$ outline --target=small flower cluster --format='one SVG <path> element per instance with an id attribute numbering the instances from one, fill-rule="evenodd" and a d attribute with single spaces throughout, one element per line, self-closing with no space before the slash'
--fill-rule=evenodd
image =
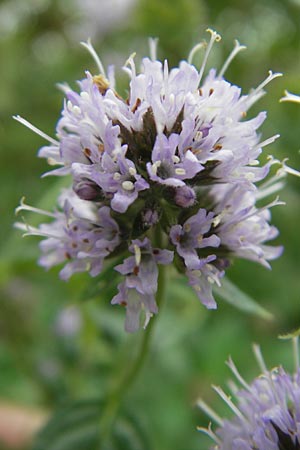
<path id="1" fill-rule="evenodd" d="M 231 383 L 232 392 L 236 400 L 235 404 L 220 387 L 213 386 L 214 389 L 226 403 L 234 414 L 233 419 L 223 419 L 208 406 L 203 400 L 199 400 L 198 405 L 219 426 L 214 433 L 210 424 L 208 428 L 199 428 L 199 430 L 210 436 L 215 443 L 212 449 L 219 450 L 300 450 L 300 374 L 298 344 L 298 337 L 293 337 L 295 365 L 295 373 L 291 374 L 287 373 L 283 367 L 276 367 L 271 370 L 267 369 L 258 346 L 254 346 L 254 352 L 260 367 L 262 374 L 249 384 L 242 378 L 232 360 L 228 360 L 228 365 L 242 388 L 238 388 L 235 383 Z"/>
<path id="2" fill-rule="evenodd" d="M 225 80 L 224 73 L 235 55 L 244 48 L 238 42 L 219 72 L 212 68 L 203 79 L 211 47 L 221 37 L 210 29 L 211 37 L 208 44 L 201 43 L 192 50 L 187 61 L 181 61 L 178 67 L 169 70 L 167 60 L 162 63 L 156 57 L 156 41 L 150 41 L 150 58 L 143 58 L 139 73 L 131 55 L 124 68 L 130 79 L 128 98 L 124 99 L 117 93 L 113 66 L 109 66 L 107 73 L 90 43 L 84 44 L 96 61 L 100 73 L 94 76 L 87 72 L 86 78 L 79 82 L 79 92 L 75 92 L 67 85 L 61 85 L 66 97 L 60 120 L 57 125 L 57 140 L 47 136 L 18 115 L 16 119 L 47 139 L 50 144 L 40 149 L 39 156 L 47 158 L 50 165 L 59 165 L 49 174 L 61 176 L 72 175 L 72 186 L 58 199 L 59 209 L 53 213 L 45 213 L 54 219 L 36 229 L 28 226 L 23 227 L 30 234 L 38 234 L 46 238 L 41 243 L 42 256 L 39 263 L 47 268 L 63 262 L 61 277 L 67 280 L 74 272 L 87 271 L 94 277 L 101 272 L 104 260 L 124 254 L 124 262 L 114 268 L 124 277 L 111 303 L 127 306 L 126 330 L 133 332 L 140 327 L 140 313 L 144 311 L 146 325 L 157 309 L 155 298 L 158 281 L 158 265 L 174 263 L 178 270 L 185 274 L 200 300 L 208 308 L 217 308 L 212 291 L 213 284 L 220 285 L 225 270 L 234 257 L 250 259 L 269 267 L 268 261 L 280 256 L 282 247 L 267 246 L 265 242 L 277 236 L 277 231 L 270 223 L 270 207 L 279 204 L 278 199 L 263 207 L 257 207 L 257 201 L 275 192 L 281 185 L 279 178 L 286 174 L 283 167 L 271 178 L 257 186 L 268 174 L 271 167 L 276 161 L 270 157 L 262 167 L 258 160 L 263 147 L 275 140 L 278 134 L 262 142 L 257 131 L 266 118 L 265 111 L 247 121 L 247 111 L 264 93 L 264 87 L 280 74 L 270 74 L 259 86 L 247 95 L 241 95 L 241 89 Z M 206 47 L 200 71 L 192 63 L 195 55 L 202 47 Z M 37 210 L 23 203 L 19 209 Z"/>

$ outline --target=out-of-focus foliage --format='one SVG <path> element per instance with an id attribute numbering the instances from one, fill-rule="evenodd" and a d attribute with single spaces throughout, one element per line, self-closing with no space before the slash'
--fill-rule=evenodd
<path id="1" fill-rule="evenodd" d="M 269 150 L 281 159 L 288 156 L 291 166 L 300 169 L 300 106 L 291 104 L 278 104 L 285 88 L 300 93 L 300 2 L 296 0 L 237 1 L 161 0 L 129 2 L 129 11 L 118 18 L 118 1 L 112 19 L 110 2 L 98 0 L 89 22 L 87 7 L 81 11 L 76 0 L 3 0 L 0 4 L 0 107 L 1 185 L 0 336 L 0 398 L 23 404 L 43 406 L 48 409 L 76 400 L 102 397 L 115 376 L 135 352 L 142 333 L 126 337 L 123 331 L 123 312 L 110 305 L 102 281 L 94 289 L 90 289 L 90 277 L 76 274 L 68 284 L 59 280 L 57 269 L 46 273 L 36 265 L 38 246 L 34 239 L 22 239 L 19 232 L 13 230 L 14 210 L 23 194 L 28 202 L 47 209 L 53 207 L 60 181 L 50 177 L 43 179 L 38 178 L 46 169 L 45 163 L 36 158 L 36 151 L 45 142 L 11 119 L 13 114 L 19 113 L 50 135 L 54 135 L 63 95 L 54 87 L 57 82 L 79 80 L 86 69 L 95 70 L 94 63 L 77 41 L 93 35 L 93 42 L 105 64 L 123 65 L 130 53 L 137 51 L 137 58 L 147 53 L 147 36 L 159 36 L 159 57 L 170 59 L 170 66 L 185 57 L 193 45 L 204 38 L 206 27 L 215 28 L 222 36 L 224 45 L 215 45 L 210 61 L 218 67 L 232 47 L 235 38 L 248 47 L 231 65 L 226 76 L 246 91 L 265 78 L 269 69 L 281 72 L 285 75 L 267 87 L 267 95 L 261 99 L 258 108 L 268 110 L 268 118 L 262 130 L 265 137 L 278 133 L 282 136 Z M 231 280 L 273 314 L 276 319 L 268 321 L 246 314 L 219 300 L 219 309 L 214 312 L 206 311 L 179 279 L 168 283 L 168 301 L 159 313 L 152 345 L 147 361 L 136 383 L 126 395 L 125 406 L 134 410 L 144 428 L 148 431 L 151 448 L 158 450 L 207 449 L 210 442 L 196 431 L 196 425 L 208 422 L 193 405 L 199 394 L 212 404 L 210 382 L 221 383 L 229 376 L 224 361 L 230 353 L 244 374 L 257 374 L 249 357 L 251 341 L 260 342 L 269 364 L 290 363 L 285 344 L 276 341 L 277 334 L 299 327 L 300 318 L 299 237 L 298 225 L 300 220 L 300 180 L 289 178 L 281 196 L 288 206 L 275 209 L 273 221 L 282 233 L 277 241 L 284 244 L 285 252 L 269 272 L 248 262 L 239 262 L 228 272 Z M 64 308 L 75 304 L 82 319 L 80 326 L 69 334 L 59 333 L 57 324 Z M 119 82 L 120 90 L 126 87 L 124 76 Z M 103 18 L 107 17 L 105 27 L 100 25 Z M 101 18 L 98 22 L 95 18 L 96 10 Z"/>

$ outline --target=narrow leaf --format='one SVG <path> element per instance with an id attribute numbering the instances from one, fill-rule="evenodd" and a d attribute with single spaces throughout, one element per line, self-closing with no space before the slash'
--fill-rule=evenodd
<path id="1" fill-rule="evenodd" d="M 256 315 L 266 320 L 273 320 L 273 315 L 259 304 L 247 294 L 241 290 L 232 282 L 227 278 L 223 278 L 221 288 L 215 285 L 213 289 L 216 295 L 217 295 L 230 304 L 243 311 L 252 314 Z"/>

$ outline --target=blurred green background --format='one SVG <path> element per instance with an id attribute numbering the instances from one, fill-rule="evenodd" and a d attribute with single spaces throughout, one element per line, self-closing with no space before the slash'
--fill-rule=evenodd
<path id="1" fill-rule="evenodd" d="M 0 331 L 0 401 L 52 410 L 63 402 L 103 395 L 111 376 L 120 366 L 128 362 L 124 355 L 134 352 L 143 332 L 127 337 L 123 331 L 123 311 L 112 307 L 106 295 L 88 292 L 90 277 L 76 274 L 67 284 L 59 280 L 57 269 L 47 273 L 35 263 L 38 256 L 38 238 L 21 238 L 21 233 L 13 230 L 14 210 L 23 194 L 29 203 L 46 209 L 53 207 L 61 182 L 55 178 L 39 178 L 47 169 L 46 162 L 36 157 L 37 149 L 46 143 L 11 118 L 18 113 L 53 137 L 63 98 L 54 84 L 65 81 L 75 87 L 74 80 L 84 77 L 84 70 L 96 71 L 94 63 L 78 42 L 90 36 L 105 65 L 112 63 L 121 68 L 130 53 L 137 52 L 137 60 L 148 52 L 147 37 L 159 37 L 159 58 L 169 58 L 171 67 L 187 56 L 191 47 L 207 36 L 205 30 L 209 27 L 216 29 L 222 36 L 222 41 L 214 47 L 208 66 L 221 67 L 222 62 L 231 49 L 235 38 L 248 47 L 233 63 L 226 74 L 228 80 L 241 86 L 245 92 L 259 84 L 267 75 L 268 69 L 284 73 L 267 87 L 267 93 L 252 110 L 252 115 L 261 110 L 268 110 L 268 118 L 262 128 L 263 139 L 280 132 L 281 138 L 265 150 L 281 159 L 288 157 L 291 166 L 300 170 L 300 105 L 278 102 L 285 89 L 300 94 L 300 0 L 207 1 L 193 0 L 90 0 L 85 2 L 73 0 L 1 0 L 0 5 L 0 104 L 1 190 Z M 283 256 L 272 264 L 272 272 L 245 261 L 237 261 L 228 273 L 231 280 L 275 315 L 275 321 L 268 322 L 235 309 L 220 299 L 217 312 L 208 312 L 180 279 L 172 279 L 168 288 L 168 300 L 159 314 L 150 354 L 136 383 L 127 394 L 126 407 L 134 412 L 148 437 L 151 450 L 192 450 L 209 448 L 210 441 L 196 430 L 197 425 L 205 426 L 209 421 L 194 405 L 200 395 L 218 410 L 223 408 L 210 387 L 211 383 L 225 385 L 230 373 L 224 362 L 230 354 L 248 381 L 258 372 L 250 350 L 253 342 L 260 343 L 267 362 L 270 366 L 281 363 L 292 369 L 291 347 L 277 340 L 278 334 L 300 327 L 299 225 L 300 221 L 300 179 L 290 177 L 280 196 L 288 205 L 273 210 L 273 222 L 281 231 L 277 241 L 286 247 Z M 38 223 L 39 218 L 34 217 L 31 222 Z M 119 86 L 125 86 L 121 76 Z"/>

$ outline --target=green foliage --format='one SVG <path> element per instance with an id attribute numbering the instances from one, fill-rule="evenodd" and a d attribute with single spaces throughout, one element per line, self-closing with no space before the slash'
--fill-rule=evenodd
<path id="1" fill-rule="evenodd" d="M 149 444 L 145 432 L 136 419 L 129 415 L 123 415 L 118 418 L 113 426 L 113 430 L 110 437 L 103 439 L 100 426 L 101 414 L 104 404 L 103 400 L 95 399 L 90 400 L 83 400 L 70 403 L 60 408 L 53 416 L 49 422 L 40 432 L 37 436 L 32 448 L 32 450 L 75 450 L 88 450 L 92 449 L 107 450 L 150 450 Z"/>
<path id="2" fill-rule="evenodd" d="M 222 281 L 222 286 L 215 286 L 214 291 L 217 295 L 230 304 L 235 307 L 245 312 L 249 313 L 254 314 L 266 320 L 271 320 L 273 317 L 271 313 L 270 313 L 253 299 L 239 288 L 227 278 L 223 278 Z"/>

